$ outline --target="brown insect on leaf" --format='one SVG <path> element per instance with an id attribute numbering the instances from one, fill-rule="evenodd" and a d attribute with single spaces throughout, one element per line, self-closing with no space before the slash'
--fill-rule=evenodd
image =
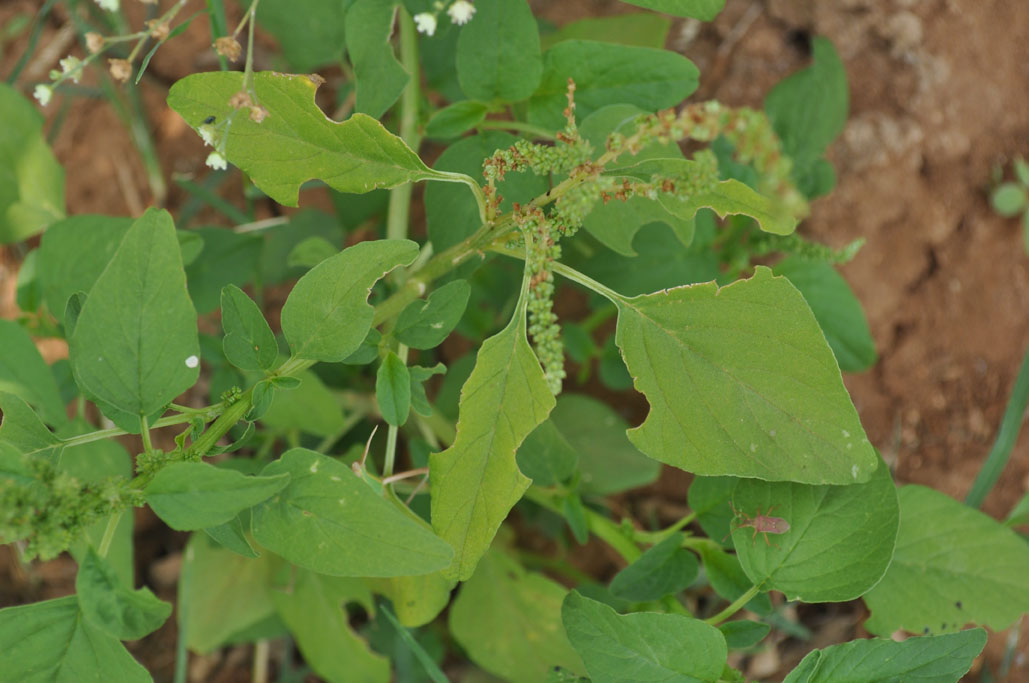
<path id="1" fill-rule="evenodd" d="M 732 529 L 747 528 L 753 529 L 752 540 L 756 540 L 757 533 L 762 534 L 766 543 L 770 546 L 780 547 L 769 541 L 768 534 L 785 534 L 791 529 L 789 522 L 783 518 L 769 516 L 776 505 L 770 506 L 763 514 L 759 508 L 754 517 L 735 509 L 730 501 L 730 506 L 734 514 Z"/>

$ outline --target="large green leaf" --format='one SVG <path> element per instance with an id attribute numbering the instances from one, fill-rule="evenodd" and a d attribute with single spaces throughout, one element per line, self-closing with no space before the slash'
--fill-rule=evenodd
<path id="1" fill-rule="evenodd" d="M 14 88 L 6 83 L 0 83 L 0 120 L 4 124 L 0 129 L 0 244 L 22 241 L 46 229 L 51 223 L 64 217 L 65 206 L 64 187 L 64 171 L 47 145 L 43 130 L 43 119 L 33 105 Z"/>
<path id="2" fill-rule="evenodd" d="M 231 284 L 224 287 L 221 293 L 221 320 L 225 335 L 222 341 L 222 346 L 226 359 L 241 370 L 270 370 L 275 364 L 278 349 L 274 335 L 257 304 L 236 286 Z"/>
<path id="3" fill-rule="evenodd" d="M 254 508 L 252 512 L 252 526 L 255 539 L 264 546 L 301 567 L 332 576 L 381 577 L 426 574 L 449 566 L 453 551 L 412 514 L 406 514 L 385 498 L 378 495 L 347 466 L 329 457 L 301 448 L 293 448 L 266 467 L 261 475 L 271 476 L 286 472 L 291 475 L 290 484 L 273 498 Z"/>
<path id="4" fill-rule="evenodd" d="M 90 546 L 80 564 L 75 584 L 76 592 L 83 617 L 95 627 L 120 640 L 136 640 L 153 632 L 165 622 L 172 612 L 172 604 L 160 600 L 146 587 L 134 590 L 122 583 L 115 569 Z"/>
<path id="5" fill-rule="evenodd" d="M 4 679 L 21 683 L 105 683 L 112 681 L 132 683 L 153 681 L 145 668 L 138 663 L 119 641 L 93 626 L 82 617 L 76 596 L 69 596 L 0 610 L 0 642 L 4 643 L 0 655 L 0 670 Z"/>
<path id="6" fill-rule="evenodd" d="M 169 105 L 195 129 L 213 115 L 219 123 L 233 115 L 225 151 L 226 158 L 249 175 L 253 182 L 274 200 L 288 206 L 297 206 L 300 186 L 308 180 L 319 179 L 340 192 L 364 193 L 379 187 L 388 188 L 436 176 L 400 138 L 390 133 L 376 120 L 364 114 L 355 114 L 345 122 L 337 123 L 327 118 L 314 102 L 316 83 L 307 76 L 262 72 L 254 75 L 254 85 L 258 101 L 269 113 L 261 123 L 253 122 L 245 111 L 235 112 L 228 101 L 243 88 L 243 74 L 238 72 L 210 72 L 187 76 L 173 84 L 168 97 Z"/>
<path id="7" fill-rule="evenodd" d="M 485 341 L 477 354 L 475 368 L 462 389 L 456 438 L 451 448 L 430 455 L 431 515 L 433 529 L 455 549 L 454 563 L 448 570 L 448 576 L 465 581 L 471 576 L 479 559 L 489 547 L 497 530 L 511 509 L 532 482 L 517 469 L 515 452 L 527 436 L 545 419 L 556 402 L 546 383 L 542 369 L 526 338 L 527 277 L 513 317 L 505 329 Z"/>
<path id="8" fill-rule="evenodd" d="M 529 101 L 529 119 L 532 123 L 557 130 L 565 125 L 563 113 L 566 106 L 567 79 L 572 78 L 575 82 L 576 115 L 581 118 L 608 104 L 633 104 L 650 112 L 677 105 L 695 90 L 698 84 L 699 72 L 693 63 L 681 55 L 668 51 L 581 40 L 570 40 L 556 44 L 544 54 L 544 71 L 541 83 Z"/>
<path id="9" fill-rule="evenodd" d="M 1015 532 L 977 510 L 966 506 L 939 492 L 921 486 L 909 485 L 899 489 L 901 522 L 893 561 L 881 582 L 863 598 L 872 613 L 865 626 L 872 634 L 887 635 L 898 629 L 927 634 L 958 630 L 967 623 L 986 625 L 997 631 L 1003 630 L 1029 610 L 1029 546 Z"/>
<path id="10" fill-rule="evenodd" d="M 562 609 L 562 619 L 569 639 L 580 655 L 594 683 L 613 683 L 625 681 L 667 681 L 681 683 L 720 681 L 728 653 L 724 637 L 718 629 L 699 620 L 678 614 L 643 612 L 621 615 L 609 606 L 572 591 L 565 598 Z"/>
<path id="11" fill-rule="evenodd" d="M 8 445 L 22 455 L 46 458 L 52 461 L 58 461 L 64 444 L 46 427 L 28 404 L 17 395 L 0 391 L 0 410 L 2 417 L 0 424 L 0 444 Z"/>
<path id="12" fill-rule="evenodd" d="M 272 477 L 260 476 L 245 476 L 238 471 L 215 467 L 205 462 L 176 462 L 162 468 L 144 489 L 144 495 L 148 504 L 161 519 L 174 529 L 181 531 L 195 530 L 224 524 L 235 518 L 238 513 L 265 500 L 286 486 L 290 480 L 287 474 Z"/>
<path id="13" fill-rule="evenodd" d="M 471 99 L 486 101 L 518 102 L 532 95 L 540 81 L 543 69 L 538 28 L 531 9 L 525 0 L 477 0 L 474 20 L 461 30 L 457 45 L 456 66 L 458 79 L 464 93 Z"/>
<path id="14" fill-rule="evenodd" d="M 783 683 L 891 683 L 895 681 L 916 681 L 928 683 L 957 683 L 967 671 L 988 640 L 984 629 L 973 629 L 952 634 L 911 638 L 899 642 L 888 639 L 861 639 L 810 652 L 785 679 Z"/>
<path id="15" fill-rule="evenodd" d="M 71 364 L 78 384 L 87 392 L 120 411 L 137 416 L 152 415 L 194 384 L 199 374 L 197 324 L 196 313 L 187 293 L 180 251 L 171 217 L 166 211 L 151 209 L 135 222 L 126 234 L 111 262 L 96 281 L 82 310 L 69 343 Z"/>
<path id="16" fill-rule="evenodd" d="M 561 605 L 567 591 L 563 586 L 540 574 L 526 571 L 522 566 L 500 551 L 492 550 L 484 556 L 474 574 L 462 587 L 449 612 L 449 628 L 454 637 L 473 661 L 488 671 L 515 683 L 537 683 L 556 665 L 581 673 L 585 671 L 582 664 L 566 637 L 561 625 Z"/>
<path id="17" fill-rule="evenodd" d="M 45 421 L 54 426 L 58 426 L 67 422 L 65 407 L 52 372 L 46 364 L 28 333 L 17 323 L 7 320 L 0 320 L 0 372 L 0 391 L 14 393 L 38 410 Z"/>
<path id="18" fill-rule="evenodd" d="M 277 39 L 283 56 L 288 64 L 299 73 L 313 72 L 319 67 L 330 64 L 338 64 L 342 57 L 345 44 L 345 15 L 353 0 L 337 0 L 329 3 L 324 0 L 263 0 L 257 7 L 257 19 L 261 27 Z"/>
<path id="19" fill-rule="evenodd" d="M 847 393 L 835 361 L 814 318 L 799 292 L 785 278 L 773 277 L 769 269 L 759 266 L 752 278 L 720 288 L 714 283 L 687 286 L 632 298 L 613 297 L 619 311 L 616 339 L 637 388 L 647 396 L 652 408 L 644 424 L 628 433 L 638 449 L 658 460 L 701 475 L 727 475 L 818 484 L 847 484 L 867 481 L 879 464 Z"/>
<path id="20" fill-rule="evenodd" d="M 356 93 L 355 110 L 377 119 L 383 115 L 399 98 L 410 77 L 395 57 L 390 41 L 393 30 L 396 3 L 391 0 L 355 0 L 347 11 L 346 20 L 346 41 L 349 58 L 354 67 Z"/>
<path id="21" fill-rule="evenodd" d="M 867 483 L 842 486 L 815 486 L 786 482 L 767 482 L 754 479 L 740 479 L 733 493 L 733 504 L 736 510 L 753 518 L 758 512 L 787 521 L 791 528 L 784 534 L 764 536 L 738 518 L 732 535 L 742 567 L 754 584 L 783 592 L 788 599 L 806 602 L 841 602 L 859 597 L 880 581 L 893 555 L 899 520 L 897 494 L 887 466 L 882 461 Z"/>
<path id="22" fill-rule="evenodd" d="M 390 663 L 385 657 L 371 650 L 366 642 L 356 634 L 350 625 L 346 604 L 357 603 L 370 612 L 374 605 L 371 594 L 365 584 L 358 579 L 325 576 L 302 569 L 289 574 L 289 583 L 272 593 L 278 613 L 289 628 L 306 662 L 317 674 L 331 683 L 346 683 L 350 681 L 373 683 L 390 681 Z"/>
<path id="23" fill-rule="evenodd" d="M 281 311 L 281 327 L 295 357 L 338 363 L 357 350 L 370 328 L 375 310 L 367 301 L 371 287 L 394 267 L 412 263 L 418 254 L 418 244 L 409 240 L 378 240 L 359 243 L 318 264 L 296 283 Z"/>
<path id="24" fill-rule="evenodd" d="M 725 5 L 725 0 L 623 0 L 630 4 L 677 16 L 693 18 L 705 21 L 710 21 L 714 19 Z"/>
<path id="25" fill-rule="evenodd" d="M 774 274 L 786 276 L 803 295 L 820 325 L 841 369 L 848 372 L 858 372 L 869 368 L 876 362 L 877 356 L 875 345 L 870 333 L 867 320 L 859 302 L 844 279 L 831 264 L 818 261 L 810 261 L 791 256 L 773 267 Z"/>

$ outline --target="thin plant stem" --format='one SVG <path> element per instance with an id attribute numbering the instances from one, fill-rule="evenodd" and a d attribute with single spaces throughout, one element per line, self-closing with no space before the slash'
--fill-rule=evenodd
<path id="1" fill-rule="evenodd" d="M 623 533 L 620 526 L 592 510 L 586 508 L 585 510 L 590 531 L 610 546 L 624 558 L 626 562 L 630 564 L 640 557 L 642 553 L 634 542 Z M 542 506 L 556 513 L 561 514 L 560 506 L 554 500 L 551 494 L 538 487 L 532 486 L 525 492 L 525 498 Z"/>
<path id="2" fill-rule="evenodd" d="M 760 593 L 760 586 L 754 585 L 724 609 L 713 616 L 704 620 L 706 624 L 716 625 L 728 618 L 740 610 L 752 599 Z"/>
<path id="3" fill-rule="evenodd" d="M 106 558 L 108 552 L 118 525 L 123 514 L 123 510 L 119 510 L 113 513 L 109 519 L 97 551 L 100 556 Z"/>
<path id="4" fill-rule="evenodd" d="M 140 433 L 145 453 L 151 453 L 153 450 L 151 439 L 150 430 L 147 417 L 145 415 L 140 417 L 140 426 L 141 430 Z"/>

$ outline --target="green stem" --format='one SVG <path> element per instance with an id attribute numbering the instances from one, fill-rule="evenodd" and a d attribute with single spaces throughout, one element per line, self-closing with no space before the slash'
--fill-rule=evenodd
<path id="1" fill-rule="evenodd" d="M 553 272 L 558 273 L 567 278 L 604 296 L 617 305 L 623 300 L 622 296 L 601 283 L 566 265 L 555 261 L 550 265 Z M 525 256 L 524 250 L 513 249 L 500 244 L 494 244 L 489 247 L 490 251 L 514 258 L 524 260 Z"/>
<path id="2" fill-rule="evenodd" d="M 587 507 L 585 510 L 590 531 L 610 546 L 624 558 L 630 564 L 640 557 L 641 552 L 632 539 L 625 536 L 620 526 Z M 553 496 L 541 488 L 533 486 L 526 491 L 525 498 L 534 502 L 560 515 L 562 514 L 560 506 L 553 498 Z"/>
<path id="3" fill-rule="evenodd" d="M 557 139 L 553 131 L 525 122 L 512 120 L 486 119 L 475 127 L 481 130 L 511 130 L 526 133 L 535 138 L 553 141 Z"/>
<path id="4" fill-rule="evenodd" d="M 395 466 L 396 449 L 399 429 L 397 425 L 389 424 L 387 434 L 387 441 L 382 476 L 385 478 L 392 476 L 394 472 Z M 397 354 L 401 361 L 406 365 L 408 356 L 408 347 L 401 343 L 398 348 Z"/>
<path id="5" fill-rule="evenodd" d="M 140 426 L 141 430 L 140 433 L 145 453 L 151 453 L 153 450 L 151 439 L 150 430 L 146 416 L 140 416 Z"/>
<path id="6" fill-rule="evenodd" d="M 208 451 L 216 445 L 217 441 L 234 427 L 252 407 L 253 393 L 252 387 L 235 402 L 228 406 L 225 410 L 197 439 L 189 448 L 188 452 L 190 456 L 198 459 L 204 457 Z"/>
<path id="7" fill-rule="evenodd" d="M 656 544 L 661 542 L 687 525 L 696 518 L 696 513 L 691 512 L 667 528 L 654 532 L 638 531 L 634 533 L 634 538 L 637 542 L 642 543 Z"/>
<path id="8" fill-rule="evenodd" d="M 124 510 L 119 510 L 111 515 L 109 519 L 97 551 L 101 557 L 106 557 L 114 537 L 115 532 L 122 516 Z"/>
<path id="9" fill-rule="evenodd" d="M 704 620 L 707 624 L 716 625 L 730 617 L 741 609 L 752 599 L 760 593 L 760 588 L 757 584 L 750 588 L 723 610 L 711 617 Z"/>

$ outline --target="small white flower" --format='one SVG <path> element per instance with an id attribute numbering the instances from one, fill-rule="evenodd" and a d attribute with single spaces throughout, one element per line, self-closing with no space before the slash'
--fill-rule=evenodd
<path id="1" fill-rule="evenodd" d="M 448 8 L 447 12 L 454 24 L 463 25 L 470 21 L 476 11 L 475 6 L 467 0 L 457 0 Z"/>
<path id="2" fill-rule="evenodd" d="M 197 132 L 201 137 L 206 146 L 214 146 L 214 142 L 216 133 L 214 127 L 208 124 L 202 124 L 197 128 Z"/>
<path id="3" fill-rule="evenodd" d="M 33 95 L 43 107 L 47 106 L 51 99 L 53 92 L 52 86 L 40 84 L 35 86 Z"/>
<path id="4" fill-rule="evenodd" d="M 77 57 L 69 56 L 60 60 L 60 64 L 63 74 L 71 74 L 71 78 L 73 82 L 78 83 L 81 75 L 81 62 Z"/>
<path id="5" fill-rule="evenodd" d="M 434 14 L 424 12 L 414 15 L 413 19 L 416 23 L 417 31 L 428 36 L 433 36 L 437 26 L 437 20 Z"/>
<path id="6" fill-rule="evenodd" d="M 119 10 L 120 3 L 119 0 L 96 0 L 96 3 L 103 9 L 111 12 L 115 12 Z"/>
<path id="7" fill-rule="evenodd" d="M 218 152 L 211 152 L 206 159 L 206 165 L 216 170 L 225 170 L 227 167 L 226 159 Z"/>
<path id="8" fill-rule="evenodd" d="M 199 364 L 199 358 L 195 355 L 191 355 L 185 359 L 185 365 L 191 369 L 196 368 Z"/>

